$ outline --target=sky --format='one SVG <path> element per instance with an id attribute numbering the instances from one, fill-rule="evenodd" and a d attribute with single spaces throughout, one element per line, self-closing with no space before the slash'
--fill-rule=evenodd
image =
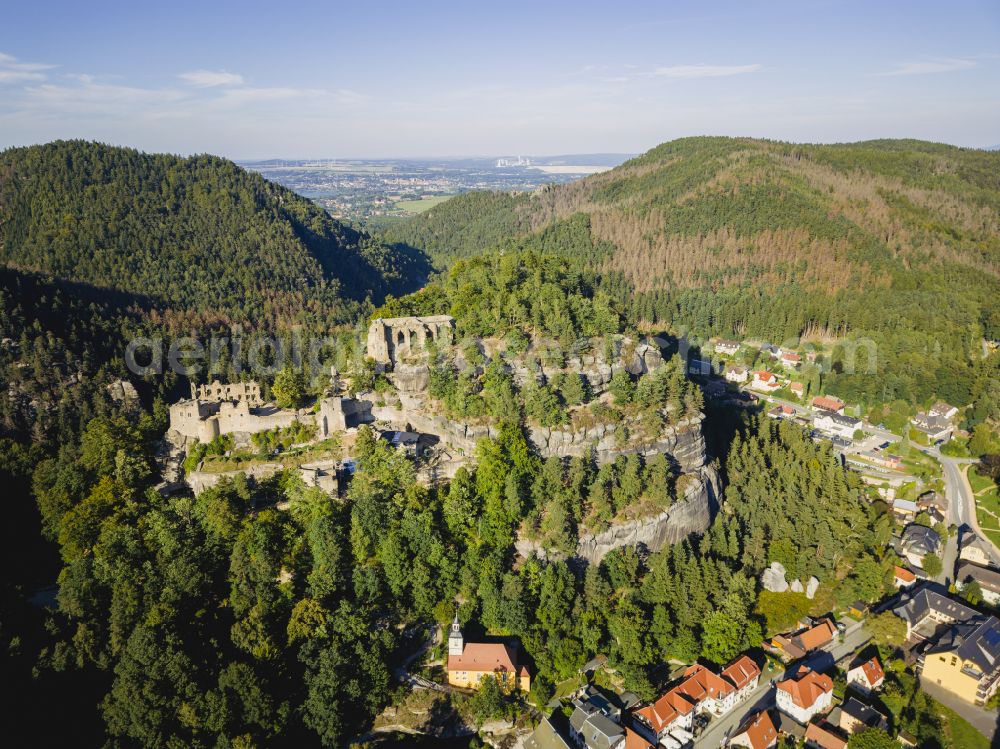
<path id="1" fill-rule="evenodd" d="M 1000 1 L 730 2 L 601 2 L 549 0 L 482 2 L 220 2 L 209 0 L 162 3 L 49 0 L 43 3 L 3 0 L 0 27 L 0 148 L 79 137 L 158 152 L 213 153 L 236 159 L 541 155 L 608 152 L 637 153 L 674 138 L 701 134 L 750 136 L 801 142 L 838 142 L 887 137 L 911 137 L 976 147 L 1000 145 Z"/>

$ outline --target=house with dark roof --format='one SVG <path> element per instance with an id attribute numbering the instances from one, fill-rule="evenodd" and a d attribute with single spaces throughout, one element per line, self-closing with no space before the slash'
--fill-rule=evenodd
<path id="1" fill-rule="evenodd" d="M 978 585 L 983 595 L 983 600 L 992 605 L 1000 604 L 1000 571 L 992 568 L 984 567 L 968 562 L 961 562 L 956 571 L 956 584 L 960 589 L 974 581 Z"/>
<path id="2" fill-rule="evenodd" d="M 831 716 L 831 722 L 837 725 L 848 734 L 856 733 L 867 728 L 879 728 L 883 730 L 888 730 L 888 718 L 873 707 L 864 703 L 853 697 L 849 697 L 836 711 L 836 720 Z"/>
<path id="3" fill-rule="evenodd" d="M 982 705 L 995 695 L 1000 684 L 1000 621 L 995 617 L 980 614 L 961 622 L 955 622 L 927 649 L 919 657 L 918 666 L 921 679 L 937 684 L 956 696 L 970 703 Z"/>
<path id="4" fill-rule="evenodd" d="M 578 693 L 572 702 L 575 708 L 569 719 L 571 740 L 581 749 L 615 749 L 624 743 L 624 731 L 619 722 L 621 710 L 597 689 L 589 685 Z"/>
<path id="5" fill-rule="evenodd" d="M 907 638 L 918 640 L 932 639 L 940 627 L 970 620 L 978 615 L 977 611 L 950 597 L 941 586 L 929 582 L 915 588 L 896 606 L 892 610 L 895 615 L 903 619 L 907 626 Z"/>
<path id="6" fill-rule="evenodd" d="M 948 418 L 929 412 L 922 412 L 917 413 L 911 420 L 911 424 L 919 431 L 925 434 L 932 441 L 942 440 L 946 441 L 950 439 L 954 428 L 952 422 Z"/>
<path id="7" fill-rule="evenodd" d="M 543 717 L 533 732 L 524 742 L 525 749 L 571 749 L 570 745 L 557 730 L 550 717 Z"/>
<path id="8" fill-rule="evenodd" d="M 983 566 L 989 566 L 992 562 L 992 550 L 990 542 L 980 536 L 967 525 L 963 525 L 959 532 L 959 558 Z"/>
<path id="9" fill-rule="evenodd" d="M 855 431 L 861 429 L 863 424 L 861 420 L 856 418 L 832 411 L 822 411 L 817 413 L 814 419 L 814 426 L 818 429 L 835 436 L 841 437 L 842 439 L 849 440 L 853 439 Z"/>
<path id="10" fill-rule="evenodd" d="M 940 555 L 942 544 L 940 536 L 932 529 L 922 525 L 910 524 L 903 532 L 900 543 L 901 550 L 911 564 L 922 568 L 923 559 L 927 554 Z"/>

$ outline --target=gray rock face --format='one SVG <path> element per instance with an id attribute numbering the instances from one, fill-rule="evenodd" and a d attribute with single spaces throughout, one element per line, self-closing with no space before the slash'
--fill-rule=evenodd
<path id="1" fill-rule="evenodd" d="M 793 592 L 800 593 L 804 592 L 804 588 L 802 582 L 798 579 L 796 579 L 791 582 L 790 589 Z"/>
<path id="2" fill-rule="evenodd" d="M 762 573 L 761 582 L 763 587 L 767 590 L 773 592 L 784 592 L 789 589 L 789 585 L 785 578 L 786 570 L 780 562 L 774 562 Z"/>
<path id="3" fill-rule="evenodd" d="M 429 367 L 425 364 L 413 364 L 397 363 L 391 375 L 391 380 L 398 390 L 409 393 L 418 393 L 426 391 L 429 384 Z"/>
<path id="4" fill-rule="evenodd" d="M 593 454 L 599 464 L 611 462 L 620 454 L 637 453 L 647 456 L 666 454 L 681 472 L 697 472 L 706 463 L 706 448 L 701 428 L 703 416 L 699 415 L 667 428 L 652 442 L 619 446 L 616 435 L 617 424 L 599 424 L 583 429 L 530 427 L 529 438 L 542 457 L 583 457 Z M 372 415 L 377 421 L 386 422 L 402 429 L 408 423 L 414 431 L 436 434 L 459 455 L 471 456 L 479 439 L 496 436 L 496 429 L 489 425 L 467 424 L 429 413 L 423 398 L 400 390 L 400 406 L 373 406 Z"/>
<path id="5" fill-rule="evenodd" d="M 805 592 L 808 599 L 813 599 L 818 588 L 819 584 L 819 580 L 812 575 L 808 580 Z"/>
<path id="6" fill-rule="evenodd" d="M 599 534 L 587 534 L 580 537 L 574 556 L 589 563 L 596 564 L 615 548 L 626 546 L 643 546 L 652 551 L 657 551 L 668 545 L 676 543 L 690 535 L 707 531 L 720 502 L 720 481 L 715 469 L 707 466 L 691 476 L 697 480 L 691 482 L 683 498 L 663 512 L 655 516 L 612 526 Z M 547 552 L 536 542 L 520 538 L 515 544 L 519 554 L 526 557 L 534 553 L 544 558 Z"/>

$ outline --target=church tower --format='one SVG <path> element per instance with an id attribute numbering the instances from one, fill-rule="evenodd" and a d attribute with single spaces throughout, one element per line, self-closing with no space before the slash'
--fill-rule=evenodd
<path id="1" fill-rule="evenodd" d="M 462 656 L 464 647 L 464 641 L 459 622 L 457 611 L 451 627 L 448 641 L 449 651 L 449 656 Z"/>

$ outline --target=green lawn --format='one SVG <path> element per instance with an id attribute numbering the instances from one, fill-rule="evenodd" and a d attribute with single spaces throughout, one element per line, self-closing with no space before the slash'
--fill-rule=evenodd
<path id="1" fill-rule="evenodd" d="M 990 477 L 981 475 L 978 468 L 974 466 L 969 469 L 967 474 L 969 482 L 973 489 L 973 491 L 977 493 L 993 485 L 994 483 Z"/>
<path id="2" fill-rule="evenodd" d="M 448 195 L 438 196 L 427 197 L 415 200 L 406 200 L 395 203 L 395 208 L 402 210 L 408 213 L 416 214 L 421 213 L 449 199 L 454 196 Z"/>
<path id="3" fill-rule="evenodd" d="M 936 702 L 937 707 L 944 720 L 946 737 L 951 739 L 949 745 L 955 749 L 990 749 L 990 742 L 967 721 L 952 710 Z"/>

